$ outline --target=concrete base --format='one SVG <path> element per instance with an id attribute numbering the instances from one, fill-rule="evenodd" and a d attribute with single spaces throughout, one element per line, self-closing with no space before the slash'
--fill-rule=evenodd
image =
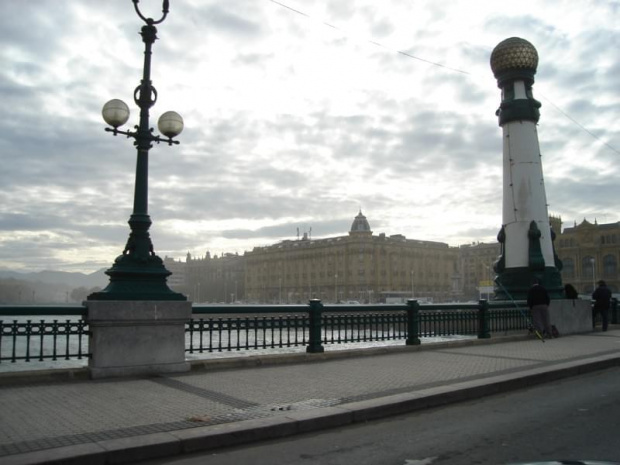
<path id="1" fill-rule="evenodd" d="M 590 301 L 577 299 L 573 300 L 563 299 L 552 300 L 549 309 L 551 324 L 555 325 L 561 336 L 571 334 L 583 333 L 592 331 L 592 320 L 591 305 Z"/>
<path id="2" fill-rule="evenodd" d="M 190 365 L 185 360 L 185 324 L 191 317 L 191 302 L 183 301 L 86 301 L 87 313 L 86 320 L 91 328 L 90 349 L 92 356 L 89 362 L 90 377 L 95 378 L 152 375 L 162 373 L 189 371 Z"/>

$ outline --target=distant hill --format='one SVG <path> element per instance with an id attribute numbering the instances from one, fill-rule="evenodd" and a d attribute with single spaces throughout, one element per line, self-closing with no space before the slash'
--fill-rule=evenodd
<path id="1" fill-rule="evenodd" d="M 66 286 L 72 288 L 84 287 L 89 288 L 98 287 L 103 288 L 109 283 L 109 277 L 104 273 L 105 269 L 102 269 L 90 274 L 74 272 L 66 272 L 46 270 L 38 272 L 23 273 L 7 270 L 0 270 L 0 279 L 5 279 L 9 278 L 36 283 L 42 283 Z"/>

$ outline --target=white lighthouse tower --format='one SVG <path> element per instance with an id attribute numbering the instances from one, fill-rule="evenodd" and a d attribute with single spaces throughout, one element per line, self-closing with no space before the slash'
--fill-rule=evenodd
<path id="1" fill-rule="evenodd" d="M 532 87 L 538 63 L 538 53 L 532 44 L 522 38 L 509 38 L 498 44 L 491 54 L 491 67 L 502 93 L 501 104 L 496 113 L 503 133 L 503 208 L 502 227 L 497 237 L 501 245 L 501 254 L 494 266 L 496 276 L 495 296 L 496 300 L 525 299 L 530 286 L 535 279 L 540 280 L 547 289 L 552 297 L 562 297 L 561 263 L 555 254 L 553 244 L 556 235 L 551 229 L 548 212 L 537 128 L 541 103 L 533 98 Z"/>

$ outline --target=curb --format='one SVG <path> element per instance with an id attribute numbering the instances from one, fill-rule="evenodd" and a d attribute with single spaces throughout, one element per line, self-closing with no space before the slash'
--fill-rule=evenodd
<path id="1" fill-rule="evenodd" d="M 3 465 L 80 464 L 96 465 L 129 463 L 137 461 L 168 457 L 275 439 L 363 422 L 479 398 L 485 396 L 508 392 L 599 370 L 620 366 L 620 354 L 593 357 L 578 361 L 560 363 L 555 368 L 536 368 L 517 373 L 494 376 L 485 379 L 468 381 L 375 399 L 355 402 L 338 406 L 291 412 L 281 416 L 248 420 L 224 424 L 110 440 L 2 457 Z"/>

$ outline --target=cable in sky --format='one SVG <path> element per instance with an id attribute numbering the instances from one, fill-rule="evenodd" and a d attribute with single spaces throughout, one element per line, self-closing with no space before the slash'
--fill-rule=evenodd
<path id="1" fill-rule="evenodd" d="M 543 98 L 549 103 L 558 111 L 564 116 L 571 121 L 585 132 L 589 134 L 592 137 L 599 141 L 611 150 L 620 155 L 620 151 L 603 140 L 595 134 L 593 133 L 573 118 L 556 105 L 550 100 L 542 94 L 538 94 Z"/>
<path id="2" fill-rule="evenodd" d="M 469 72 L 428 60 L 414 55 L 408 52 L 394 49 L 386 46 L 385 45 L 375 41 L 367 39 L 368 42 L 376 46 L 381 47 L 409 58 L 417 60 L 435 66 L 447 69 L 470 76 Z M 296 13 L 309 19 L 314 19 L 310 15 L 275 0 L 268 0 L 271 2 Z M 337 30 L 350 39 L 350 34 L 340 28 L 326 22 L 317 20 L 326 26 Z"/>
<path id="3" fill-rule="evenodd" d="M 413 59 L 435 66 L 466 75 L 473 76 L 470 72 L 455 68 L 419 57 L 405 51 L 397 50 L 375 41 L 374 40 L 366 39 L 366 41 L 374 45 L 399 54 L 408 58 Z M 620 151 L 593 133 L 576 120 L 569 115 L 547 98 L 542 95 L 540 95 L 558 111 L 582 130 L 614 152 L 620 155 Z M 279 6 L 287 9 L 306 18 L 315 20 L 326 26 L 339 31 L 347 38 L 352 37 L 346 31 L 338 27 L 323 21 L 314 19 L 308 14 L 287 5 L 276 0 L 268 0 L 271 2 Z"/>

